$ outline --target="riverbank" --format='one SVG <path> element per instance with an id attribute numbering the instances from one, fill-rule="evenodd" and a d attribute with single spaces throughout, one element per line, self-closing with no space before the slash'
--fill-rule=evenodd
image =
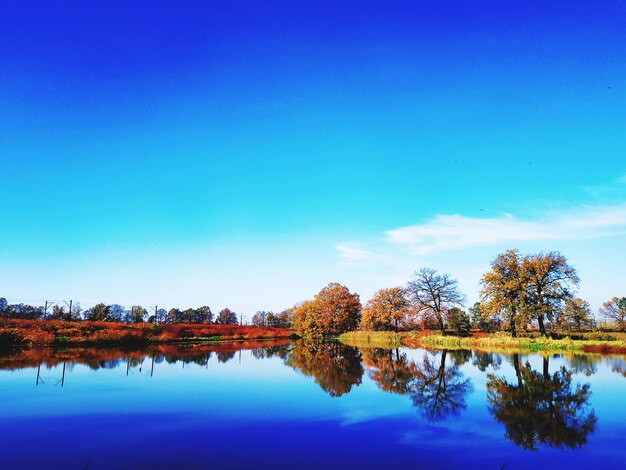
<path id="1" fill-rule="evenodd" d="M 340 335 L 338 339 L 347 345 L 377 347 L 385 348 L 402 346 L 409 347 L 416 347 L 458 349 L 474 349 L 486 351 L 576 351 L 591 353 L 610 354 L 626 354 L 626 341 L 623 334 L 617 333 L 600 333 L 579 334 L 577 339 L 566 337 L 561 339 L 522 337 L 514 338 L 506 333 L 497 333 L 493 334 L 479 333 L 466 337 L 448 335 L 427 331 L 397 332 L 355 331 Z"/>
<path id="2" fill-rule="evenodd" d="M 130 324 L 110 322 L 70 322 L 51 320 L 12 320 L 2 319 L 0 323 L 0 346 L 22 346 L 113 345 L 144 344 L 157 343 L 248 340 L 263 339 L 280 339 L 291 338 L 295 336 L 292 331 L 280 328 L 216 324 Z"/>

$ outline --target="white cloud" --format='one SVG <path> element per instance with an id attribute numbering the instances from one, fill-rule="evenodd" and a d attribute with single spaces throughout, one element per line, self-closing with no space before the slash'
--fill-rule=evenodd
<path id="1" fill-rule="evenodd" d="M 348 245 L 337 245 L 336 248 L 341 258 L 349 262 L 353 262 L 371 259 L 376 257 L 376 255 L 370 251 L 358 248 Z"/>
<path id="2" fill-rule="evenodd" d="M 424 223 L 395 229 L 385 232 L 388 242 L 405 247 L 411 254 L 422 256 L 439 252 L 525 241 L 589 239 L 622 234 L 626 233 L 626 204 L 619 205 L 585 206 L 559 213 L 549 213 L 535 220 L 524 220 L 509 214 L 490 218 L 468 217 L 460 215 L 438 215 Z"/>

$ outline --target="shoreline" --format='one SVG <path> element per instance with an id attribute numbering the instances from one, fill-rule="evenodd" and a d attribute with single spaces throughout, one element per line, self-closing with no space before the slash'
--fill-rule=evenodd
<path id="1" fill-rule="evenodd" d="M 0 346 L 15 347 L 48 347 L 61 348 L 71 346 L 140 346 L 164 344 L 187 344 L 200 343 L 205 344 L 236 341 L 292 339 L 297 337 L 293 331 L 280 328 L 225 324 L 131 324 L 108 322 L 70 322 L 51 320 L 12 320 L 2 319 L 0 323 Z"/>
<path id="2" fill-rule="evenodd" d="M 385 348 L 392 347 L 416 347 L 458 349 L 471 349 L 489 352 L 508 351 L 539 352 L 543 351 L 550 352 L 567 351 L 572 352 L 626 355 L 626 341 L 620 339 L 608 340 L 573 339 L 566 337 L 562 339 L 518 337 L 514 338 L 507 334 L 501 333 L 464 337 L 448 335 L 444 336 L 439 333 L 428 333 L 413 331 L 409 332 L 373 331 L 355 331 L 342 334 L 338 338 L 342 343 L 353 346 L 364 346 Z"/>

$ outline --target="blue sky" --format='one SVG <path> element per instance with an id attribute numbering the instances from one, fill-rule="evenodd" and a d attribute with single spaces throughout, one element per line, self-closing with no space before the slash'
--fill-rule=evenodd
<path id="1" fill-rule="evenodd" d="M 470 301 L 475 300 L 478 280 L 492 258 L 507 247 L 519 247 L 522 251 L 561 250 L 579 270 L 582 294 L 595 306 L 614 295 L 626 295 L 623 279 L 626 234 L 626 34 L 625 3 L 461 1 L 402 2 L 308 2 L 109 2 L 99 5 L 23 1 L 3 8 L 0 26 L 0 295 L 15 300 L 75 299 L 85 306 L 98 301 L 185 307 L 207 304 L 216 310 L 227 306 L 251 315 L 256 309 L 280 309 L 311 296 L 329 281 L 340 281 L 368 298 L 377 288 L 404 283 L 417 268 L 428 265 L 458 277 Z"/>

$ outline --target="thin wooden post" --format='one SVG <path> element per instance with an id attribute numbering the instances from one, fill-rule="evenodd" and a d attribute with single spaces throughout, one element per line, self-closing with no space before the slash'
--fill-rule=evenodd
<path id="1" fill-rule="evenodd" d="M 63 388 L 64 385 L 64 380 L 66 367 L 66 363 L 64 360 L 63 364 L 62 379 L 61 384 Z"/>
<path id="2" fill-rule="evenodd" d="M 37 372 L 36 385 L 38 385 L 40 376 L 40 373 L 41 361 L 39 361 L 38 368 L 37 367 Z"/>

